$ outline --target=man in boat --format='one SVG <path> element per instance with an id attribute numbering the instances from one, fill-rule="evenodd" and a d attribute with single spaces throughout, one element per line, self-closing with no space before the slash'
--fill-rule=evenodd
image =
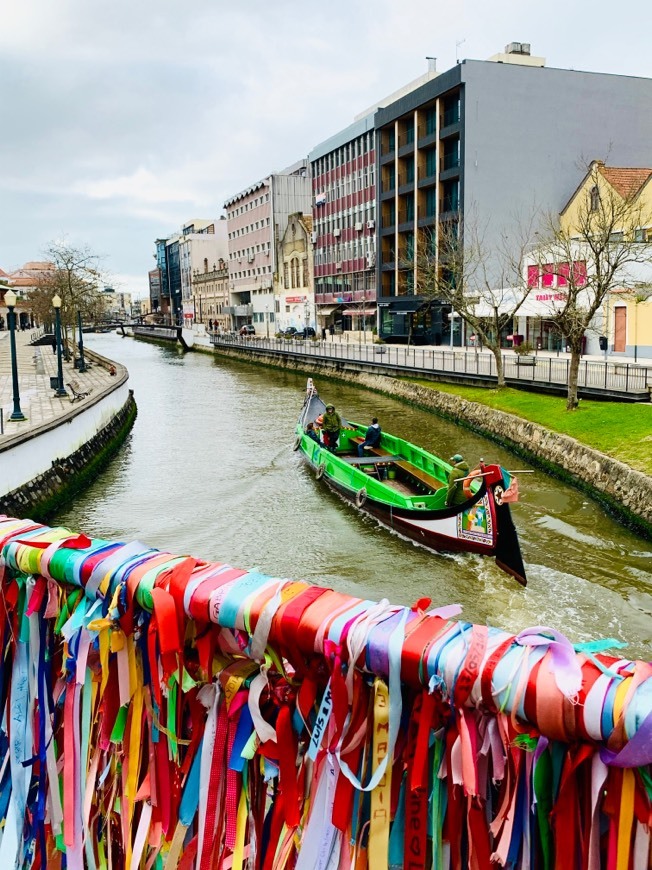
<path id="1" fill-rule="evenodd" d="M 322 428 L 324 444 L 331 452 L 335 452 L 339 437 L 342 424 L 340 416 L 336 411 L 334 405 L 330 404 L 326 406 L 326 410 L 322 417 Z"/>
<path id="2" fill-rule="evenodd" d="M 315 427 L 313 422 L 309 422 L 305 430 L 305 434 L 314 441 L 318 444 L 321 444 L 320 438 L 318 433 Z"/>
<path id="3" fill-rule="evenodd" d="M 448 486 L 446 498 L 446 506 L 455 506 L 464 503 L 468 499 L 464 492 L 462 480 L 468 476 L 470 469 L 468 464 L 460 454 L 456 454 L 448 460 L 452 467 L 448 475 Z"/>
<path id="4" fill-rule="evenodd" d="M 374 417 L 371 424 L 368 428 L 366 432 L 364 441 L 358 445 L 358 457 L 365 457 L 365 448 L 375 448 L 380 445 L 381 437 L 381 428 L 378 423 L 378 419 Z"/>

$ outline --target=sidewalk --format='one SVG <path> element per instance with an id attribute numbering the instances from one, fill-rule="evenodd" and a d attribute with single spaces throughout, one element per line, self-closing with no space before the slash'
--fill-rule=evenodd
<path id="1" fill-rule="evenodd" d="M 115 380 L 104 367 L 98 364 L 92 364 L 88 371 L 81 374 L 75 370 L 72 363 L 63 362 L 63 384 L 75 381 L 85 390 L 92 390 L 91 396 L 72 404 L 69 397 L 56 397 L 50 386 L 50 376 L 57 376 L 57 356 L 49 345 L 34 347 L 29 345 L 32 333 L 28 331 L 16 333 L 17 361 L 21 410 L 27 419 L 23 422 L 11 422 L 9 418 L 13 410 L 13 396 L 9 331 L 0 331 L 0 405 L 3 415 L 4 433 L 0 432 L 0 445 L 17 434 L 25 434 L 66 414 L 73 408 L 83 406 Z"/>
<path id="2" fill-rule="evenodd" d="M 606 356 L 602 353 L 592 355 L 586 354 L 581 356 L 581 361 L 586 361 L 603 363 L 607 362 L 611 364 L 636 366 L 652 370 L 652 358 L 638 358 L 636 363 L 632 357 L 611 353 Z M 376 340 L 376 336 L 369 331 L 365 332 L 348 331 L 341 334 L 328 335 L 323 344 L 328 345 L 332 343 L 343 345 L 372 345 Z M 414 344 L 410 346 L 410 353 L 414 350 L 421 352 L 443 351 L 463 355 L 474 355 L 478 353 L 492 353 L 487 347 L 463 347 L 446 345 Z M 552 351 L 540 350 L 533 351 L 531 355 L 539 359 L 570 359 L 571 354 L 564 351 Z M 393 343 L 385 342 L 384 347 L 406 348 L 406 343 Z M 512 348 L 502 348 L 501 353 L 507 357 L 516 356 Z"/>

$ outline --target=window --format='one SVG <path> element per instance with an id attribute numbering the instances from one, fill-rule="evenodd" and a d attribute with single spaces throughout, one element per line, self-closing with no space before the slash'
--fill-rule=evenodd
<path id="1" fill-rule="evenodd" d="M 592 186 L 590 193 L 590 210 L 593 212 L 598 210 L 600 202 L 600 197 L 599 190 L 597 186 Z"/>
<path id="2" fill-rule="evenodd" d="M 308 287 L 308 267 L 307 260 L 303 260 L 302 265 L 302 287 Z"/>
<path id="3" fill-rule="evenodd" d="M 542 287 L 552 287 L 554 282 L 554 266 L 551 264 L 544 264 L 542 272 Z"/>
<path id="4" fill-rule="evenodd" d="M 573 278 L 576 286 L 584 286 L 587 281 L 586 261 L 578 261 L 573 263 Z"/>
<path id="5" fill-rule="evenodd" d="M 285 289 L 289 289 L 289 272 L 288 263 L 284 263 L 284 287 Z"/>
<path id="6" fill-rule="evenodd" d="M 570 273 L 570 264 L 566 262 L 567 263 L 560 263 L 557 268 L 557 287 L 563 287 L 567 286 Z"/>
<path id="7" fill-rule="evenodd" d="M 427 110 L 426 117 L 426 135 L 428 135 L 436 133 L 437 120 L 436 109 L 435 107 L 432 107 Z"/>
<path id="8" fill-rule="evenodd" d="M 437 189 L 433 187 L 426 190 L 426 217 L 433 217 L 436 215 L 437 203 Z"/>
<path id="9" fill-rule="evenodd" d="M 436 148 L 432 148 L 426 151 L 426 176 L 428 177 L 436 175 L 437 169 L 437 155 Z"/>
<path id="10" fill-rule="evenodd" d="M 539 285 L 540 274 L 538 265 L 530 265 L 527 269 L 527 286 L 530 288 L 537 288 Z"/>

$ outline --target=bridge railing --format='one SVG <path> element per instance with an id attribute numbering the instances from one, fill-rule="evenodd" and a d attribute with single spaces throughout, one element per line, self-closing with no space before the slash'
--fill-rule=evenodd
<path id="1" fill-rule="evenodd" d="M 426 600 L 407 608 L 357 599 L 336 591 L 152 549 L 144 544 L 111 542 L 19 520 L 0 518 L 1 622 L 4 656 L 0 679 L 3 714 L 0 736 L 0 866 L 60 866 L 59 854 L 65 851 L 67 867 L 299 868 L 466 867 L 644 867 L 650 847 L 650 790 L 652 783 L 652 666 L 599 653 L 605 642 L 574 647 L 562 635 L 540 626 L 516 635 L 455 620 L 457 606 L 426 612 Z"/>

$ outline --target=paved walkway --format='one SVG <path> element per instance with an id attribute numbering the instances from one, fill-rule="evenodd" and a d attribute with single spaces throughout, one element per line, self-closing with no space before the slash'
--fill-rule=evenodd
<path id="1" fill-rule="evenodd" d="M 13 397 L 9 333 L 5 330 L 0 333 L 0 408 L 2 412 L 3 423 L 0 427 L 0 445 L 17 434 L 27 433 L 67 413 L 73 408 L 82 406 L 115 380 L 103 366 L 92 364 L 88 371 L 81 374 L 74 369 L 72 363 L 63 362 L 63 378 L 64 384 L 75 380 L 84 391 L 92 389 L 92 396 L 72 404 L 69 397 L 56 397 L 50 385 L 50 376 L 57 376 L 57 357 L 49 345 L 30 346 L 31 332 L 16 332 L 17 358 L 21 410 L 27 419 L 22 423 L 8 420 L 13 410 Z"/>

